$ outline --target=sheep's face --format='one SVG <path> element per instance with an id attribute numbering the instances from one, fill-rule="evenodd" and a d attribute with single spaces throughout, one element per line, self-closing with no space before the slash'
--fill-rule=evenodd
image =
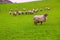
<path id="1" fill-rule="evenodd" d="M 44 14 L 45 17 L 49 16 L 47 15 L 49 14 Z"/>

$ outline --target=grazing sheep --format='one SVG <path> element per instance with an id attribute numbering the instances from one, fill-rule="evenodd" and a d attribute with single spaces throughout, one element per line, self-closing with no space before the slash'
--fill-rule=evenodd
<path id="1" fill-rule="evenodd" d="M 28 11 L 25 11 L 25 14 L 28 14 Z"/>
<path id="2" fill-rule="evenodd" d="M 35 13 L 39 12 L 38 11 L 38 7 L 37 9 L 30 10 L 33 11 Z"/>
<path id="3" fill-rule="evenodd" d="M 23 13 L 20 11 L 18 11 L 18 15 L 21 15 Z"/>
<path id="4" fill-rule="evenodd" d="M 24 12 L 22 11 L 17 11 L 18 16 L 19 15 L 24 14 Z"/>
<path id="5" fill-rule="evenodd" d="M 38 10 L 38 9 L 36 9 L 35 11 L 37 14 Z"/>
<path id="6" fill-rule="evenodd" d="M 17 14 L 17 12 L 14 12 L 13 15 L 16 16 Z"/>
<path id="7" fill-rule="evenodd" d="M 23 10 L 22 12 L 21 10 L 21 14 L 24 14 Z"/>
<path id="8" fill-rule="evenodd" d="M 41 23 L 46 22 L 47 18 L 48 15 L 46 14 L 42 15 L 38 15 L 34 16 L 34 24 L 40 23 L 43 24 Z"/>
<path id="9" fill-rule="evenodd" d="M 34 11 L 31 10 L 27 12 L 30 14 L 34 14 Z"/>
<path id="10" fill-rule="evenodd" d="M 19 11 L 16 7 L 15 11 L 18 15 L 18 11 Z"/>
<path id="11" fill-rule="evenodd" d="M 48 7 L 46 7 L 45 10 L 50 10 L 50 8 Z"/>
<path id="12" fill-rule="evenodd" d="M 33 14 L 35 12 L 32 10 L 28 10 L 30 11 L 25 11 L 25 14 Z"/>
<path id="13" fill-rule="evenodd" d="M 23 11 L 26 11 L 26 8 L 23 8 Z"/>
<path id="14" fill-rule="evenodd" d="M 40 11 L 43 11 L 43 8 L 40 8 Z"/>
<path id="15" fill-rule="evenodd" d="M 10 16 L 13 12 L 11 11 L 9 11 Z"/>
<path id="16" fill-rule="evenodd" d="M 35 9 L 32 9 L 33 12 L 35 12 Z"/>
<path id="17" fill-rule="evenodd" d="M 11 11 L 13 11 L 11 7 L 9 11 L 10 16 L 13 12 Z"/>

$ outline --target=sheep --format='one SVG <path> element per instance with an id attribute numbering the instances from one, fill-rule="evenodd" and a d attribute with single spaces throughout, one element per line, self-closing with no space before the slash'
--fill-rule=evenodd
<path id="1" fill-rule="evenodd" d="M 24 14 L 24 11 L 21 11 L 21 14 Z"/>
<path id="2" fill-rule="evenodd" d="M 34 13 L 37 13 L 38 12 L 38 8 L 36 9 L 30 10 Z"/>
<path id="3" fill-rule="evenodd" d="M 25 14 L 34 14 L 34 11 L 32 10 L 27 10 L 29 11 L 25 11 Z"/>
<path id="4" fill-rule="evenodd" d="M 13 12 L 11 11 L 9 11 L 10 16 Z"/>
<path id="5" fill-rule="evenodd" d="M 35 15 L 33 19 L 34 19 L 34 24 L 37 25 L 35 24 L 40 23 L 43 24 L 41 23 L 46 22 L 47 18 L 48 15 L 46 14 L 42 15 Z"/>
<path id="6" fill-rule="evenodd" d="M 43 8 L 40 8 L 40 11 L 43 11 Z"/>
<path id="7" fill-rule="evenodd" d="M 11 7 L 9 11 L 10 16 L 13 12 L 11 11 L 13 11 Z"/>
<path id="8" fill-rule="evenodd" d="M 36 9 L 35 12 L 36 14 L 38 11 L 38 9 Z"/>
<path id="9" fill-rule="evenodd" d="M 35 13 L 31 10 L 27 11 L 25 11 L 25 14 L 31 14 Z"/>
<path id="10" fill-rule="evenodd" d="M 23 11 L 26 11 L 26 8 L 23 8 Z"/>
<path id="11" fill-rule="evenodd" d="M 49 7 L 45 7 L 45 10 L 50 10 L 50 8 Z"/>
<path id="12" fill-rule="evenodd" d="M 30 14 L 34 14 L 34 11 L 31 10 L 27 12 Z"/>
<path id="13" fill-rule="evenodd" d="M 22 14 L 22 12 L 20 11 L 18 11 L 18 15 Z"/>
<path id="14" fill-rule="evenodd" d="M 25 11 L 25 14 L 28 14 L 28 11 Z"/>
<path id="15" fill-rule="evenodd" d="M 35 12 L 35 9 L 32 9 L 33 12 Z"/>
<path id="16" fill-rule="evenodd" d="M 16 10 L 13 14 L 15 17 L 17 14 Z"/>
<path id="17" fill-rule="evenodd" d="M 18 13 L 17 11 L 18 15 L 23 14 L 23 11 L 18 11 Z"/>

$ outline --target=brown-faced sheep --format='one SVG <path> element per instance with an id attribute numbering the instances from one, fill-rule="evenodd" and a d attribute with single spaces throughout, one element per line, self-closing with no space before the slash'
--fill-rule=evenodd
<path id="1" fill-rule="evenodd" d="M 34 24 L 40 23 L 43 24 L 41 23 L 46 22 L 47 18 L 48 15 L 46 14 L 42 15 L 38 15 L 34 16 L 33 20 L 34 18 Z"/>

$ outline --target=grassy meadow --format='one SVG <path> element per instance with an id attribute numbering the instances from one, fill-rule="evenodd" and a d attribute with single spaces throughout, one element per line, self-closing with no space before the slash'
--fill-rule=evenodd
<path id="1" fill-rule="evenodd" d="M 38 2 L 30 2 L 26 3 L 12 4 L 0 4 L 0 40 L 60 40 L 60 5 L 59 0 L 45 0 L 47 1 L 40 2 L 36 1 Z M 39 10 L 39 12 L 32 15 L 24 15 L 26 14 L 22 15 L 16 15 L 18 16 L 9 15 L 9 10 L 11 7 L 14 11 L 16 8 L 16 7 L 20 10 L 24 9 L 22 8 L 27 8 L 27 10 L 30 10 L 34 8 L 36 9 L 37 7 L 38 9 L 47 7 L 47 6 L 51 8 L 51 10 L 47 11 L 49 10 L 43 10 L 41 13 Z M 47 22 L 45 22 L 41 25 L 42 24 L 34 25 L 33 20 L 34 15 L 39 14 L 43 14 L 46 13 L 48 14 L 48 18 Z"/>

